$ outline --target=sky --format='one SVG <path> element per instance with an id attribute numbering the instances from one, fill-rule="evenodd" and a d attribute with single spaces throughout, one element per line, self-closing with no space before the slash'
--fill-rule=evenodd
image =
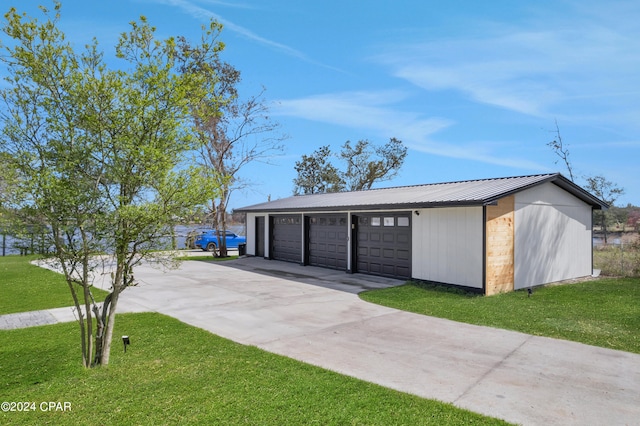
<path id="1" fill-rule="evenodd" d="M 325 144 L 337 152 L 346 141 L 368 140 L 378 146 L 395 137 L 408 146 L 408 154 L 397 178 L 373 186 L 383 187 L 559 172 L 568 177 L 566 166 L 547 145 L 561 133 L 578 184 L 585 186 L 584 176 L 601 175 L 625 190 L 615 205 L 640 204 L 640 24 L 640 2 L 608 0 L 465 1 L 401 0 L 112 0 L 108 1 L 62 0 L 60 27 L 79 50 L 95 36 L 108 59 L 112 57 L 119 34 L 128 30 L 130 21 L 146 16 L 161 38 L 182 35 L 196 42 L 201 33 L 201 26 L 213 18 L 225 26 L 219 38 L 226 46 L 221 58 L 241 71 L 240 97 L 248 98 L 266 88 L 264 98 L 274 119 L 286 135 L 284 150 L 243 168 L 238 175 L 251 185 L 232 194 L 230 208 L 237 208 L 293 195 L 294 163 Z M 0 0 L 3 14 L 11 5 L 40 17 L 34 5 L 52 2 Z"/>

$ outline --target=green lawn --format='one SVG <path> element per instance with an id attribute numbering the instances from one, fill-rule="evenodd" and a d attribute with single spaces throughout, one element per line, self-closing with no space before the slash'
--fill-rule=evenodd
<path id="1" fill-rule="evenodd" d="M 70 323 L 16 330 L 0 331 L 0 386 L 3 401 L 34 401 L 36 410 L 29 412 L 0 412 L 0 424 L 130 425 L 179 424 L 332 425 L 378 424 L 382 425 L 505 424 L 505 423 L 441 403 L 398 392 L 260 350 L 254 347 L 240 345 L 156 313 L 118 315 L 111 361 L 108 367 L 86 370 L 80 366 L 77 325 Z M 68 411 L 42 411 L 39 404 L 50 401 L 71 403 Z M 130 335 L 131 344 L 125 354 L 119 336 Z"/>
<path id="2" fill-rule="evenodd" d="M 38 258 L 38 256 L 8 256 L 0 258 L 0 315 L 12 313 L 62 307 L 73 306 L 73 300 L 68 285 L 62 275 L 33 265 L 28 262 Z M 97 301 L 102 301 L 108 293 L 96 288 L 92 292 Z"/>
<path id="3" fill-rule="evenodd" d="M 0 402 L 16 402 L 16 407 L 31 409 L 20 412 L 0 410 L 0 424 L 60 425 L 233 424 L 322 424 L 404 424 L 408 425 L 477 424 L 482 425 L 506 423 L 445 404 L 402 393 L 233 342 L 159 314 L 118 314 L 110 366 L 88 370 L 81 367 L 78 326 L 76 322 L 14 330 L 0 330 Z M 14 256 L 0 259 L 0 306 L 3 313 L 25 311 L 70 305 L 68 288 L 60 275 L 28 264 L 32 258 Z M 130 336 L 131 344 L 125 354 L 120 338 L 123 334 Z M 51 410 L 47 402 L 61 403 Z"/>
<path id="4" fill-rule="evenodd" d="M 533 294 L 529 298 L 526 290 L 485 297 L 427 283 L 411 283 L 398 287 L 364 292 L 359 295 L 364 300 L 402 310 L 474 324 L 514 330 L 530 334 L 571 340 L 598 346 L 631 352 L 640 353 L 640 278 L 607 279 L 533 289 Z"/>

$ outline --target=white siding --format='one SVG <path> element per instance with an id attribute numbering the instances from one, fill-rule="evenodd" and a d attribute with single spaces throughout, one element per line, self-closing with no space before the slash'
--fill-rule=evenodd
<path id="1" fill-rule="evenodd" d="M 515 194 L 515 255 L 514 288 L 518 289 L 563 280 L 587 276 L 592 273 L 592 207 L 552 183 L 547 183 Z"/>
<path id="2" fill-rule="evenodd" d="M 256 237 L 255 239 L 256 231 L 256 218 L 257 214 L 253 213 L 247 213 L 246 216 L 246 253 L 249 255 L 255 255 L 256 251 Z"/>
<path id="3" fill-rule="evenodd" d="M 483 288 L 483 224 L 482 207 L 457 207 L 453 208 L 436 208 L 419 210 L 419 216 L 413 215 L 412 252 L 412 277 L 422 279 L 477 288 Z"/>

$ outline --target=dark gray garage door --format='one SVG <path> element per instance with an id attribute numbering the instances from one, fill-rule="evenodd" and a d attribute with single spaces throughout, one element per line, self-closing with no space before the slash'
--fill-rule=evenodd
<path id="1" fill-rule="evenodd" d="M 347 270 L 347 257 L 348 229 L 347 214 L 341 215 L 314 215 L 308 217 L 308 263 L 311 265 L 343 270 Z"/>
<path id="2" fill-rule="evenodd" d="M 302 263 L 302 229 L 301 216 L 297 215 L 283 216 L 272 216 L 270 229 L 271 239 L 271 259 Z"/>
<path id="3" fill-rule="evenodd" d="M 356 272 L 407 279 L 411 277 L 411 212 L 405 213 L 386 213 L 359 215 L 354 221 L 357 229 L 355 246 Z"/>

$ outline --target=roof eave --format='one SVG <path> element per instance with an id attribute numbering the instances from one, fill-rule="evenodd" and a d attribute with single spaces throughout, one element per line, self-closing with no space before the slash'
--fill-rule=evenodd
<path id="1" fill-rule="evenodd" d="M 355 211 L 405 210 L 425 208 L 433 208 L 495 205 L 500 199 L 543 184 L 552 183 L 556 185 L 596 209 L 606 209 L 610 206 L 559 173 L 533 176 L 539 178 L 527 184 L 523 184 L 481 199 L 468 199 L 425 202 L 404 202 L 375 204 L 371 203 L 353 205 L 337 203 L 330 206 L 313 206 L 318 203 L 316 198 L 308 204 L 300 206 L 287 206 L 286 201 L 282 207 L 277 207 L 278 201 L 249 206 L 236 210 L 243 213 L 263 213 L 271 212 L 275 213 L 315 211 L 320 212 Z"/>
<path id="2" fill-rule="evenodd" d="M 578 198 L 587 203 L 591 205 L 594 209 L 599 210 L 608 210 L 610 206 L 605 201 L 601 200 L 590 193 L 584 189 L 562 175 L 558 173 L 555 178 L 550 181 L 566 191 L 571 193 Z"/>
<path id="3" fill-rule="evenodd" d="M 260 213 L 267 212 L 271 213 L 300 212 L 316 211 L 321 212 L 354 211 L 370 211 L 393 210 L 411 210 L 427 208 L 464 207 L 482 206 L 488 204 L 483 200 L 466 200 L 464 201 L 454 201 L 422 203 L 382 204 L 360 205 L 346 205 L 338 206 L 316 207 L 311 206 L 291 208 L 246 208 L 234 210 L 237 212 L 244 213 Z"/>
<path id="4" fill-rule="evenodd" d="M 607 210 L 609 205 L 591 194 L 572 181 L 563 176 L 561 173 L 555 173 L 544 179 L 532 183 L 528 185 L 524 185 L 513 190 L 501 193 L 495 196 L 491 197 L 485 199 L 485 205 L 489 205 L 495 203 L 500 199 L 543 184 L 550 182 L 570 193 L 584 202 L 591 205 L 593 209 L 600 210 Z"/>

